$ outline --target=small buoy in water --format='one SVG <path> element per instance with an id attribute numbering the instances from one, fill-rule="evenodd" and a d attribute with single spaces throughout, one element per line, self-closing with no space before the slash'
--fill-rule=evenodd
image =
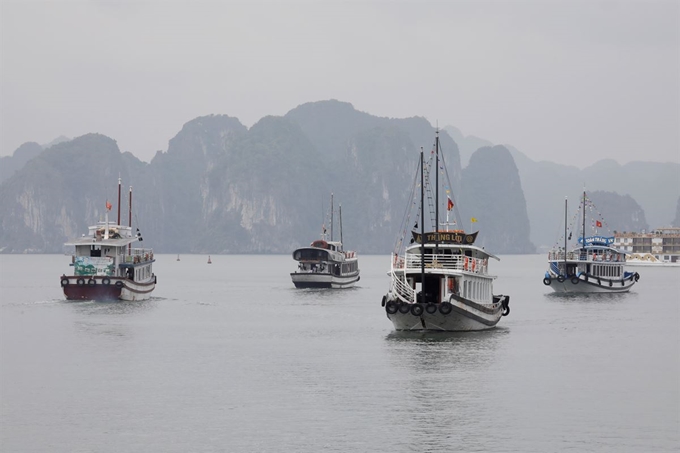
<path id="1" fill-rule="evenodd" d="M 180 257 L 178 253 L 177 257 L 177 261 L 180 261 Z"/>
<path id="2" fill-rule="evenodd" d="M 208 264 L 211 264 L 211 260 L 209 255 L 208 262 Z"/>

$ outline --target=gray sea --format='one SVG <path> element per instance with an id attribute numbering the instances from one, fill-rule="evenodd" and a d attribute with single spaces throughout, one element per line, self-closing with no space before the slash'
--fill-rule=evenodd
<path id="1" fill-rule="evenodd" d="M 289 280 L 296 263 L 287 255 L 212 255 L 212 265 L 204 255 L 156 255 L 155 271 L 159 282 L 152 301 L 101 303 L 64 301 L 58 276 L 69 272 L 68 255 L 0 255 L 0 451 L 5 452 L 448 452 L 677 452 L 680 447 L 680 268 L 636 269 L 642 276 L 630 294 L 566 297 L 552 295 L 542 282 L 546 264 L 545 255 L 503 256 L 489 267 L 496 276 L 495 292 L 511 295 L 511 313 L 489 332 L 454 334 L 395 333 L 379 302 L 389 285 L 387 256 L 360 256 L 361 280 L 356 288 L 343 290 L 297 290 Z"/>

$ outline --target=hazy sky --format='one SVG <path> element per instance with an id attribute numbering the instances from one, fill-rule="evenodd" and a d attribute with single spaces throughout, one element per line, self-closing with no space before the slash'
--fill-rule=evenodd
<path id="1" fill-rule="evenodd" d="M 624 163 L 635 160 L 680 162 L 680 2 L 674 1 L 304 1 L 173 1 L 1 1 L 0 155 L 9 155 L 26 140 L 46 144 L 61 134 L 71 138 L 94 131 L 115 139 L 121 149 L 147 161 L 193 117 L 210 114 L 228 114 L 249 127 L 266 115 L 281 115 L 303 103 L 336 98 L 353 104 L 356 109 L 378 116 L 403 118 L 421 115 L 434 124 L 457 126 L 464 134 L 513 145 L 534 160 L 549 160 L 583 167 L 605 157 Z"/>

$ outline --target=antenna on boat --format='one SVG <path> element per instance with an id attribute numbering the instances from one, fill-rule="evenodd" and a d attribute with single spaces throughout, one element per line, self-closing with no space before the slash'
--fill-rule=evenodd
<path id="1" fill-rule="evenodd" d="M 130 233 L 132 236 L 132 186 L 129 186 L 129 221 Z M 128 244 L 128 254 L 131 254 L 131 244 L 132 243 Z"/>

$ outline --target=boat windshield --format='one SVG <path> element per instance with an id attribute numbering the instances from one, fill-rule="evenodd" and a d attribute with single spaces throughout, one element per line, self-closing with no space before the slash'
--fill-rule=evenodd
<path id="1" fill-rule="evenodd" d="M 328 260 L 328 252 L 324 250 L 315 249 L 309 248 L 303 248 L 295 251 L 293 256 L 295 260 L 300 261 L 315 261 Z"/>

